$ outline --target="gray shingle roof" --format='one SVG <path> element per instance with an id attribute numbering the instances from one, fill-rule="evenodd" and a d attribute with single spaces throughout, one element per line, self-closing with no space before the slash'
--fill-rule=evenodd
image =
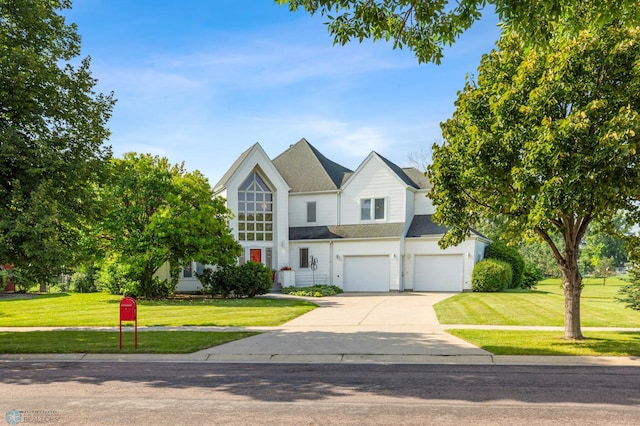
<path id="1" fill-rule="evenodd" d="M 281 154 L 271 161 L 290 187 L 292 192 L 307 192 L 331 190 L 336 190 L 340 188 L 347 174 L 352 173 L 352 171 L 328 159 L 303 138 Z"/>
<path id="2" fill-rule="evenodd" d="M 432 219 L 432 215 L 428 214 L 429 215 L 415 215 L 406 236 L 409 238 L 414 237 L 430 236 L 443 235 L 447 231 L 447 227 L 436 223 Z"/>
<path id="3" fill-rule="evenodd" d="M 385 223 L 383 224 L 366 224 L 327 226 L 293 227 L 289 228 L 289 240 L 313 240 L 338 239 L 384 238 L 400 237 L 405 227 L 405 223 Z"/>
<path id="4" fill-rule="evenodd" d="M 421 171 L 414 167 L 407 167 L 402 169 L 405 174 L 416 184 L 418 188 L 423 189 L 430 189 L 431 185 L 429 180 L 425 173 Z"/>
<path id="5" fill-rule="evenodd" d="M 388 160 L 384 157 L 377 153 L 375 153 L 403 182 L 412 187 L 417 189 L 419 188 L 418 184 L 411 179 L 405 172 L 405 171 L 394 163 Z"/>
<path id="6" fill-rule="evenodd" d="M 407 238 L 429 236 L 439 236 L 445 234 L 448 229 L 446 226 L 435 223 L 432 218 L 432 215 L 428 214 L 429 215 L 415 215 L 410 226 L 406 236 Z M 488 238 L 471 228 L 470 234 L 486 239 Z"/>

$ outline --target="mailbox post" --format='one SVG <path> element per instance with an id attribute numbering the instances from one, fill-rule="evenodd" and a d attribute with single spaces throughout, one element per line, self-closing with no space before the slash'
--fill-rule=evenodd
<path id="1" fill-rule="evenodd" d="M 122 321 L 134 321 L 134 346 L 137 350 L 137 304 L 135 299 L 131 297 L 124 297 L 120 302 L 120 328 L 119 345 L 120 351 L 122 348 Z"/>

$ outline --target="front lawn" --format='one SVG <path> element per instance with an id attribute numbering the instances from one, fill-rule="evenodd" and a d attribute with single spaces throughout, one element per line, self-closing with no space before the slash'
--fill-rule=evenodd
<path id="1" fill-rule="evenodd" d="M 199 299 L 139 300 L 137 307 L 138 326 L 278 326 L 315 308 L 315 304 L 306 301 L 287 299 L 253 298 L 255 299 Z M 0 327 L 67 326 L 71 327 L 94 326 L 119 326 L 119 302 L 123 297 L 100 293 L 61 293 L 57 294 L 36 295 L 28 299 L 0 298 Z"/>
<path id="2" fill-rule="evenodd" d="M 4 332 L 0 332 L 0 353 L 11 354 L 26 354 L 43 353 L 50 354 L 73 353 L 138 353 L 179 354 L 190 353 L 251 336 L 258 333 L 244 332 L 208 332 L 186 331 L 146 331 L 138 333 L 138 349 L 134 347 L 134 333 L 130 329 L 123 333 L 122 350 L 119 349 L 119 332 L 83 331 L 64 331 Z"/>
<path id="3" fill-rule="evenodd" d="M 438 303 L 434 307 L 440 323 L 445 324 L 513 325 L 552 326 L 564 326 L 564 297 L 559 279 L 546 279 L 534 290 L 511 290 L 495 293 L 461 293 Z M 618 290 L 626 282 L 616 277 L 607 278 L 606 286 L 601 279 L 586 278 L 581 300 L 581 326 L 604 327 L 640 327 L 640 312 L 625 308 L 623 304 L 615 301 Z"/>
<path id="4" fill-rule="evenodd" d="M 563 340 L 563 333 L 554 331 L 521 331 L 499 330 L 461 329 L 448 329 L 447 332 L 484 349 L 496 355 L 557 355 L 580 356 L 640 356 L 640 333 L 632 332 L 586 332 L 584 340 L 576 341 Z"/>

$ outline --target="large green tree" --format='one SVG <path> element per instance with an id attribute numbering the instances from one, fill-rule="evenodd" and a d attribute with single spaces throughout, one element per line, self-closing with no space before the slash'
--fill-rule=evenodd
<path id="1" fill-rule="evenodd" d="M 71 6 L 69 0 L 0 0 L 0 262 L 14 265 L 43 286 L 50 277 L 57 275 L 65 264 L 72 263 L 78 237 L 95 212 L 92 193 L 92 185 L 101 179 L 105 160 L 110 157 L 110 149 L 102 144 L 110 134 L 105 124 L 110 116 L 114 101 L 111 95 L 103 95 L 95 91 L 96 80 L 91 76 L 88 57 L 72 64 L 80 53 L 80 39 L 75 25 L 66 23 L 60 11 Z"/>
<path id="2" fill-rule="evenodd" d="M 507 28 L 516 32 L 534 44 L 545 44 L 559 28 L 568 33 L 577 34 L 583 27 L 586 14 L 591 24 L 604 25 L 613 22 L 640 25 L 640 10 L 636 0 L 458 0 L 453 1 L 441 0 L 274 0 L 280 4 L 287 4 L 292 11 L 302 9 L 312 14 L 319 13 L 328 18 L 328 29 L 336 44 L 344 44 L 350 41 L 367 39 L 392 41 L 394 47 L 402 48 L 406 46 L 413 51 L 420 62 L 440 62 L 443 55 L 443 48 L 454 43 L 458 37 L 485 13 L 496 13 Z"/>
<path id="3" fill-rule="evenodd" d="M 609 25 L 599 29 L 582 31 L 574 38 L 559 36 L 551 40 L 548 50 L 526 48 L 521 38 L 511 33 L 504 35 L 495 50 L 483 57 L 476 80 L 470 80 L 459 94 L 453 117 L 442 124 L 444 144 L 434 147 L 433 163 L 429 169 L 437 220 L 452 228 L 440 242 L 444 247 L 462 241 L 475 223 L 485 220 L 500 220 L 505 226 L 505 237 L 515 241 L 533 237 L 548 243 L 561 271 L 565 298 L 565 339 L 581 339 L 580 308 L 582 278 L 578 269 L 579 247 L 590 225 L 595 222 L 606 225 L 614 219 L 618 211 L 637 211 L 640 198 L 640 133 L 640 28 Z M 561 235 L 561 243 L 557 245 L 554 235 Z"/>
<path id="4" fill-rule="evenodd" d="M 208 181 L 199 171 L 187 172 L 182 165 L 172 165 L 166 158 L 144 154 L 126 153 L 123 159 L 112 159 L 111 179 L 101 194 L 111 207 L 106 210 L 100 233 L 108 256 L 126 265 L 131 279 L 139 283 L 139 295 L 154 296 L 154 275 L 165 263 L 169 262 L 175 285 L 180 266 L 192 261 L 223 266 L 236 262 L 240 252 L 240 247 L 233 237 L 228 224 L 232 214 L 221 197 L 214 197 Z"/>

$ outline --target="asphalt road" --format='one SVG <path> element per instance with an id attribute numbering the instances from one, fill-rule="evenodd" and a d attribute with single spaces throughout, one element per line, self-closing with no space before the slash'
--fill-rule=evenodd
<path id="1" fill-rule="evenodd" d="M 102 363 L 94 362 L 2 362 L 0 366 L 0 425 L 5 420 L 18 424 L 123 425 L 277 424 L 316 425 L 346 424 L 359 425 L 393 424 L 496 425 L 611 425 L 640 423 L 640 371 L 634 367 L 611 367 L 447 365 L 297 364 L 242 364 L 139 362 Z"/>

